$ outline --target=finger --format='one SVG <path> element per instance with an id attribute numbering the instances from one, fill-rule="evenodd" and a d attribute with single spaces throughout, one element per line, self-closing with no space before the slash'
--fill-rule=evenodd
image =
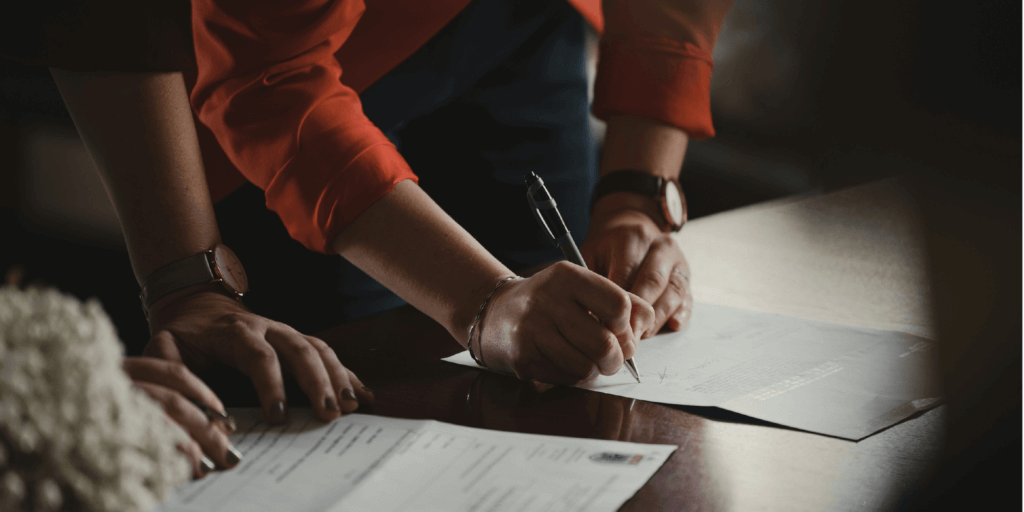
<path id="1" fill-rule="evenodd" d="M 176 340 L 171 332 L 167 330 L 161 330 L 154 334 L 144 349 L 143 356 L 181 362 L 183 360 L 177 345 Z"/>
<path id="2" fill-rule="evenodd" d="M 652 243 L 637 272 L 632 287 L 628 290 L 653 305 L 664 293 L 669 281 L 671 272 L 677 265 L 682 255 L 671 241 L 671 239 L 667 242 L 663 239 L 659 239 Z"/>
<path id="3" fill-rule="evenodd" d="M 193 479 L 199 479 L 205 477 L 209 472 L 213 471 L 212 465 L 203 464 L 210 460 L 203 455 L 201 447 L 194 441 L 190 439 L 176 447 L 189 461 L 193 470 Z"/>
<path id="4" fill-rule="evenodd" d="M 266 422 L 273 425 L 285 423 L 288 418 L 286 397 L 280 363 L 276 352 L 259 331 L 242 328 L 242 333 L 223 356 L 251 379 L 260 401 Z"/>
<path id="5" fill-rule="evenodd" d="M 375 398 L 373 391 L 362 382 L 354 372 L 346 369 L 349 374 L 349 382 L 352 383 L 353 388 L 361 404 L 371 404 L 374 402 Z"/>
<path id="6" fill-rule="evenodd" d="M 222 415 L 227 416 L 224 406 L 214 392 L 182 363 L 149 357 L 129 357 L 124 360 L 123 368 L 132 380 L 154 383 L 175 390 L 188 398 L 196 400 L 218 412 Z M 234 424 L 233 420 L 213 422 L 223 429 L 226 434 L 234 432 Z"/>
<path id="7" fill-rule="evenodd" d="M 309 398 L 314 411 L 320 420 L 326 423 L 340 417 L 341 409 L 330 378 L 320 352 L 309 342 L 305 336 L 290 328 L 273 327 L 267 330 L 266 339 L 292 371 L 300 387 Z"/>
<path id="8" fill-rule="evenodd" d="M 357 409 L 360 402 L 356 384 L 352 380 L 353 374 L 342 365 L 335 352 L 324 342 L 318 338 L 311 336 L 304 336 L 308 343 L 317 350 L 329 378 L 331 388 L 334 390 L 334 395 L 337 399 L 337 404 L 340 414 L 347 414 Z"/>
<path id="9" fill-rule="evenodd" d="M 617 347 L 617 341 L 614 336 L 589 314 L 579 310 L 575 316 L 571 313 L 559 315 L 558 324 L 552 323 L 548 325 L 547 334 L 537 338 L 536 348 L 558 371 L 569 382 L 574 383 L 587 381 L 596 378 L 602 367 L 596 359 L 608 359 L 604 351 L 622 353 Z M 605 362 L 605 366 L 611 366 L 613 362 Z"/>
<path id="10" fill-rule="evenodd" d="M 141 381 L 135 381 L 136 385 L 163 406 L 165 413 L 186 431 L 194 442 L 198 444 L 204 454 L 218 466 L 222 468 L 234 467 L 241 459 L 241 454 L 231 445 L 226 436 L 221 430 L 208 420 L 203 412 L 180 393 L 170 388 L 157 384 Z"/>
<path id="11" fill-rule="evenodd" d="M 628 291 L 632 284 L 646 253 L 647 246 L 638 237 L 628 237 L 625 242 L 613 245 L 608 254 L 607 278 L 621 288 Z"/>
<path id="12" fill-rule="evenodd" d="M 667 323 L 670 329 L 674 331 L 678 331 L 686 327 L 691 320 L 693 308 L 692 293 L 688 288 L 686 296 L 684 296 L 682 305 L 677 313 L 671 317 Z"/>
<path id="13" fill-rule="evenodd" d="M 581 378 L 568 375 L 566 371 L 555 363 L 561 356 L 548 356 L 540 349 L 541 343 L 534 343 L 512 363 L 512 370 L 514 375 L 521 380 L 536 380 L 551 384 L 557 384 L 574 385 L 595 378 L 597 373 L 595 364 L 589 363 L 594 370 Z M 532 337 L 535 341 L 540 338 Z"/>
<path id="14" fill-rule="evenodd" d="M 618 336 L 631 330 L 630 319 L 632 303 L 627 292 L 609 280 L 579 267 L 571 266 L 574 268 L 564 267 L 560 270 L 566 278 L 565 288 L 569 290 L 573 299 L 586 310 L 597 316 L 612 333 Z"/>
<path id="15" fill-rule="evenodd" d="M 556 327 L 561 335 L 585 360 L 572 362 L 572 368 L 577 371 L 573 375 L 583 380 L 592 373 L 595 365 L 602 375 L 612 375 L 620 369 L 624 360 L 619 338 L 592 316 L 582 309 L 574 309 L 559 314 Z M 561 365 L 563 357 L 569 357 L 567 351 L 554 352 L 560 348 L 558 343 L 546 343 L 542 346 L 552 351 L 548 354 L 556 365 Z M 586 373 L 579 375 L 581 369 Z M 582 362 L 587 364 L 581 367 Z"/>
<path id="16" fill-rule="evenodd" d="M 654 307 L 647 301 L 634 294 L 629 294 L 631 302 L 631 311 L 630 322 L 634 336 L 633 340 L 636 344 L 642 338 L 644 333 L 652 329 L 655 325 L 656 313 Z"/>
<path id="17" fill-rule="evenodd" d="M 654 304 L 655 318 L 652 328 L 646 331 L 645 337 L 655 335 L 670 317 L 676 314 L 681 310 L 683 299 L 687 292 L 688 286 L 684 277 L 678 271 L 672 271 L 669 275 L 668 283 L 663 293 Z"/>

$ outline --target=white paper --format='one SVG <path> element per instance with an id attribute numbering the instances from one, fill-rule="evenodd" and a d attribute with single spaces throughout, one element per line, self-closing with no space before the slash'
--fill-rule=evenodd
<path id="1" fill-rule="evenodd" d="M 660 403 L 695 406 L 715 406 L 782 425 L 857 440 L 938 403 L 938 385 L 932 373 L 933 344 L 927 339 L 903 333 L 871 330 L 705 304 L 696 304 L 690 324 L 684 331 L 660 335 L 641 341 L 634 359 L 641 378 L 639 385 L 623 367 L 615 376 L 601 376 L 581 388 Z M 463 365 L 476 366 L 466 351 L 444 360 Z"/>
<path id="2" fill-rule="evenodd" d="M 230 439 L 245 457 L 236 468 L 215 473 L 179 488 L 169 501 L 156 509 L 161 512 L 304 511 L 512 511 L 529 510 L 564 511 L 615 511 L 649 479 L 677 447 L 669 445 L 655 445 L 490 431 L 425 420 L 408 420 L 351 413 L 326 425 L 313 418 L 308 409 L 292 409 L 292 421 L 278 428 L 261 423 L 259 409 L 231 409 L 240 427 Z"/>

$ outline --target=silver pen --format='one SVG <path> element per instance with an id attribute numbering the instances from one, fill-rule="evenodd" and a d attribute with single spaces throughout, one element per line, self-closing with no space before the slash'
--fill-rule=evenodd
<path id="1" fill-rule="evenodd" d="M 528 188 L 527 197 L 534 215 L 538 222 L 552 238 L 561 250 L 568 261 L 586 268 L 588 268 L 572 237 L 566 226 L 554 200 L 545 187 L 542 179 L 534 171 L 526 176 L 526 183 Z M 625 360 L 625 366 L 632 376 L 640 383 L 638 371 L 632 358 Z"/>

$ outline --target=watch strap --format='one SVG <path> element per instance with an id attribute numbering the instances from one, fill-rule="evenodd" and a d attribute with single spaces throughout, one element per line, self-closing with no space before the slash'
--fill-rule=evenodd
<path id="1" fill-rule="evenodd" d="M 149 275 L 143 283 L 140 295 L 144 311 L 148 312 L 154 303 L 160 298 L 179 289 L 200 284 L 209 283 L 218 279 L 211 267 L 208 257 L 209 251 L 204 251 L 160 268 Z"/>
<path id="2" fill-rule="evenodd" d="M 591 207 L 603 196 L 617 192 L 631 192 L 657 198 L 661 192 L 664 178 L 640 171 L 634 170 L 619 170 L 607 174 L 599 179 L 592 198 Z"/>

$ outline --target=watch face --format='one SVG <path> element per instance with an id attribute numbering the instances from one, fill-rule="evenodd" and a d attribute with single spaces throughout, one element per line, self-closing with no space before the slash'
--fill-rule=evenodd
<path id="1" fill-rule="evenodd" d="M 686 221 L 686 210 L 683 197 L 677 185 L 674 181 L 666 181 L 664 188 L 664 196 L 666 216 L 673 225 L 676 230 Z"/>
<path id="2" fill-rule="evenodd" d="M 214 273 L 223 280 L 223 284 L 229 291 L 234 293 L 243 294 L 248 291 L 247 277 L 241 264 L 236 255 L 229 248 L 221 244 L 217 244 L 213 249 Z"/>

